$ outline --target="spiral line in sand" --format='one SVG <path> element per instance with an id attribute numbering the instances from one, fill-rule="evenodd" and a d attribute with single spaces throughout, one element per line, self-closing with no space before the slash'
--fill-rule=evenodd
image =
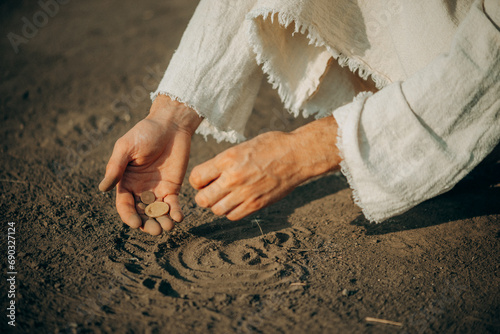
<path id="1" fill-rule="evenodd" d="M 248 226 L 237 225 L 231 228 L 217 229 L 208 229 L 197 235 L 191 235 L 179 245 L 172 247 L 166 244 L 160 245 L 157 260 L 161 267 L 165 269 L 170 277 L 168 280 L 174 290 L 181 294 L 211 291 L 215 293 L 230 293 L 239 292 L 256 293 L 271 289 L 277 289 L 288 287 L 291 283 L 299 281 L 305 277 L 307 271 L 299 265 L 287 260 L 288 248 L 297 246 L 294 234 L 290 228 L 284 231 L 269 233 L 265 236 L 256 236 L 244 239 L 239 239 L 234 237 L 244 235 Z"/>

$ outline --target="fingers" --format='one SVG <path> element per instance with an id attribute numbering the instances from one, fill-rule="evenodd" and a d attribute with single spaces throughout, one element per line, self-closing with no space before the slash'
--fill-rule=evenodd
<path id="1" fill-rule="evenodd" d="M 119 214 L 123 222 L 133 228 L 138 228 L 142 225 L 142 221 L 135 208 L 135 203 L 134 196 L 129 192 L 118 185 L 116 195 L 116 207 Z"/>
<path id="2" fill-rule="evenodd" d="M 201 189 L 220 176 L 221 172 L 215 165 L 213 159 L 195 167 L 192 171 L 190 175 L 189 180 L 190 184 L 197 190 Z"/>
<path id="3" fill-rule="evenodd" d="M 195 196 L 195 200 L 198 205 L 202 207 L 211 207 L 224 198 L 228 194 L 229 194 L 231 190 L 229 187 L 225 187 L 221 186 L 222 182 L 221 177 L 215 181 L 199 191 L 197 195 Z"/>
<path id="4" fill-rule="evenodd" d="M 170 208 L 170 217 L 176 222 L 181 222 L 184 218 L 184 216 L 181 209 L 178 198 L 178 195 L 174 194 L 170 194 L 172 195 L 167 195 L 164 199 L 165 203 L 169 204 Z"/>
<path id="5" fill-rule="evenodd" d="M 252 204 L 247 202 L 243 202 L 245 203 L 240 204 L 226 215 L 227 219 L 234 221 L 240 220 L 249 215 L 255 212 L 261 208 L 261 207 L 263 207 L 256 204 Z"/>
<path id="6" fill-rule="evenodd" d="M 107 165 L 106 170 L 105 176 L 99 185 L 99 191 L 109 191 L 114 188 L 121 178 L 130 160 L 130 158 L 126 150 L 126 146 L 117 141 L 113 150 L 113 152 Z"/>
<path id="7" fill-rule="evenodd" d="M 162 227 L 155 219 L 151 218 L 150 218 L 145 221 L 143 227 L 142 225 L 141 230 L 154 236 L 160 235 L 163 232 Z"/>
<path id="8" fill-rule="evenodd" d="M 162 234 L 163 230 L 167 231 L 171 231 L 175 226 L 174 222 L 167 216 L 162 216 L 155 218 L 151 218 L 144 214 L 140 214 L 142 222 L 142 226 L 140 228 L 141 231 L 148 233 L 155 236 Z"/>
<path id="9" fill-rule="evenodd" d="M 160 216 L 162 217 L 157 217 L 156 220 L 160 225 L 162 229 L 168 232 L 172 230 L 175 226 L 175 223 L 167 216 Z"/>
<path id="10" fill-rule="evenodd" d="M 213 213 L 217 215 L 225 215 L 229 212 L 236 208 L 238 206 L 243 202 L 245 198 L 241 196 L 236 195 L 233 193 L 231 193 L 220 200 L 214 205 L 211 207 Z"/>

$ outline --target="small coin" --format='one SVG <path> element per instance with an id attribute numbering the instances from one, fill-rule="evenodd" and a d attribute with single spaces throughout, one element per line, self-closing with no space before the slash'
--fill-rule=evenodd
<path id="1" fill-rule="evenodd" d="M 145 204 L 141 202 L 142 203 L 137 203 L 136 206 L 137 212 L 140 214 L 144 214 L 146 206 L 146 204 Z"/>
<path id="2" fill-rule="evenodd" d="M 145 210 L 146 215 L 153 218 L 159 217 L 167 214 L 169 210 L 169 206 L 167 203 L 161 202 L 155 202 L 148 205 Z"/>
<path id="3" fill-rule="evenodd" d="M 146 191 L 142 193 L 140 197 L 141 197 L 141 201 L 145 204 L 150 204 L 154 202 L 156 198 L 153 192 L 149 191 Z"/>

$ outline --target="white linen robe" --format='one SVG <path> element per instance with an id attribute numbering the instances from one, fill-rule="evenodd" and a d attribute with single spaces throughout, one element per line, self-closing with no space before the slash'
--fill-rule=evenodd
<path id="1" fill-rule="evenodd" d="M 245 140 L 243 133 L 264 74 L 278 92 L 286 108 L 296 116 L 301 112 L 319 118 L 333 114 L 339 126 L 338 146 L 343 159 L 341 167 L 354 191 L 354 199 L 369 220 L 379 222 L 408 210 L 419 203 L 450 189 L 479 163 L 500 142 L 500 4 L 495 0 L 485 13 L 483 1 L 461 0 L 386 1 L 318 0 L 201 0 L 157 90 L 151 95 L 165 94 L 188 105 L 205 118 L 196 132 L 232 142 Z M 369 92 L 370 80 L 379 90 L 374 94 Z"/>

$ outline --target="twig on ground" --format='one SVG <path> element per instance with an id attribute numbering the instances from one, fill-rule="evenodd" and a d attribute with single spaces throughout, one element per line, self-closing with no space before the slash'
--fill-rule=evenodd
<path id="1" fill-rule="evenodd" d="M 308 284 L 304 282 L 294 282 L 296 283 L 291 283 L 290 286 L 305 286 Z"/>
<path id="2" fill-rule="evenodd" d="M 259 223 L 259 220 L 257 219 L 252 220 L 256 223 L 259 228 L 261 232 L 261 233 L 263 237 L 264 235 L 263 231 Z"/>
<path id="3" fill-rule="evenodd" d="M 374 318 L 370 317 L 366 317 L 365 320 L 369 322 L 375 322 L 379 323 L 392 325 L 401 327 L 404 325 L 400 322 L 398 322 L 382 319 Z"/>
<path id="4" fill-rule="evenodd" d="M 318 249 L 314 249 L 298 248 L 290 248 L 287 250 L 296 251 L 302 252 L 305 251 L 321 251 Z"/>

